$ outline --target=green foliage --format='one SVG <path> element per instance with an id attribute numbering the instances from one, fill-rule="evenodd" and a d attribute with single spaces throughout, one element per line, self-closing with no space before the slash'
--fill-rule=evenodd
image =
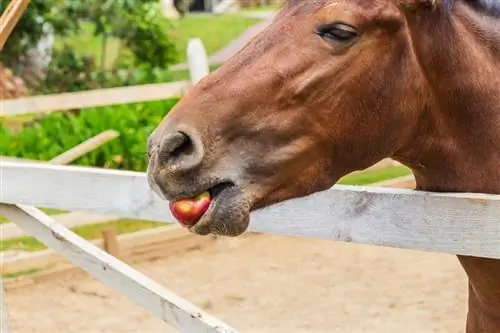
<path id="1" fill-rule="evenodd" d="M 47 24 L 51 26 L 58 35 L 65 35 L 72 31 L 76 31 L 78 27 L 77 20 L 79 13 L 78 8 L 73 8 L 72 4 L 78 3 L 78 1 L 38 0 L 32 0 L 8 39 L 4 48 L 0 54 L 0 61 L 12 68 L 16 68 L 30 49 L 32 49 L 46 33 Z M 4 11 L 10 1 L 4 0 L 0 2 L 0 12 Z M 65 11 L 62 7 L 67 7 Z"/>
<path id="2" fill-rule="evenodd" d="M 168 80 L 167 68 L 178 60 L 178 51 L 167 33 L 170 27 L 161 14 L 158 0 L 117 0 L 93 1 L 69 0 L 64 1 L 52 0 L 32 0 L 25 13 L 9 39 L 6 46 L 0 55 L 0 61 L 28 80 L 29 87 L 35 92 L 50 93 L 146 83 L 150 83 Z M 38 72 L 32 66 L 30 58 L 26 56 L 49 31 L 53 30 L 57 43 L 52 56 L 53 60 L 43 73 Z M 90 26 L 92 36 L 99 40 L 100 59 L 94 59 L 69 47 L 71 41 L 84 32 Z M 118 57 L 111 68 L 106 67 L 108 55 L 108 45 L 110 41 L 117 44 Z M 83 41 L 83 48 L 88 47 L 87 41 Z M 148 78 L 148 82 L 139 82 L 135 79 L 144 80 Z"/>
<path id="3" fill-rule="evenodd" d="M 95 108 L 84 110 L 77 113 L 58 112 L 50 114 L 40 120 L 34 122 L 16 134 L 11 132 L 3 126 L 0 127 L 0 155 L 47 161 L 88 139 L 108 129 L 114 129 L 120 133 L 119 137 L 77 160 L 73 164 L 139 171 L 145 171 L 147 167 L 146 142 L 147 138 L 178 100 L 174 99 L 170 100 Z"/>
<path id="4" fill-rule="evenodd" d="M 142 230 L 160 227 L 164 226 L 164 223 L 158 222 L 138 220 L 121 219 L 115 221 L 96 224 L 85 225 L 73 228 L 71 230 L 81 237 L 87 240 L 93 240 L 98 239 L 101 235 L 101 231 L 106 228 L 112 227 L 116 228 L 118 235 L 136 232 Z M 39 251 L 47 248 L 46 246 L 35 238 L 30 236 L 19 237 L 19 238 L 4 240 L 0 243 L 0 252 L 9 250 L 18 251 L 29 251 L 27 252 Z M 26 274 L 34 273 L 34 271 L 23 272 Z M 15 275 L 20 275 L 19 272 Z M 13 277 L 11 276 L 3 276 L 6 277 Z"/>
<path id="5" fill-rule="evenodd" d="M 42 84 L 37 84 L 37 92 L 41 93 L 64 92 L 93 89 L 100 87 L 100 82 L 96 81 L 91 69 L 95 67 L 95 62 L 91 57 L 80 55 L 65 45 L 62 50 L 56 50 L 53 55 L 54 57 L 49 68 L 46 72 Z"/>
<path id="6" fill-rule="evenodd" d="M 115 22 L 111 21 L 114 30 L 110 31 L 113 36 L 119 38 L 133 55 L 133 65 L 137 65 L 147 63 L 153 68 L 161 68 L 169 64 L 175 63 L 178 59 L 177 50 L 174 43 L 170 39 L 166 38 L 165 30 L 166 28 L 164 23 L 165 19 L 160 16 L 159 1 L 145 3 L 139 6 L 122 11 L 123 16 L 116 20 L 116 12 L 112 12 Z"/>
<path id="7" fill-rule="evenodd" d="M 37 87 L 36 92 L 41 93 L 48 94 L 56 92 L 69 92 L 96 89 L 136 85 L 152 83 L 170 82 L 176 79 L 173 73 L 158 67 L 153 67 L 146 63 L 119 68 L 107 71 L 91 70 L 97 67 L 94 58 L 80 54 L 69 47 L 65 45 L 61 50 L 55 50 L 55 56 L 48 71 L 46 73 L 42 84 Z"/>

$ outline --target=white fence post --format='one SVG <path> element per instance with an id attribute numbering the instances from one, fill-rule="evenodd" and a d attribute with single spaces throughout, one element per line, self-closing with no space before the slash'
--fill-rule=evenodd
<path id="1" fill-rule="evenodd" d="M 8 314 L 6 306 L 5 296 L 5 292 L 3 286 L 3 280 L 0 276 L 0 333 L 9 333 L 11 332 L 9 328 L 8 321 Z"/>
<path id="2" fill-rule="evenodd" d="M 210 71 L 209 68 L 208 59 L 204 45 L 200 38 L 191 38 L 188 43 L 187 50 L 187 56 L 189 68 L 191 83 L 194 85 L 200 81 L 204 76 L 208 75 Z"/>
<path id="3" fill-rule="evenodd" d="M 173 0 L 160 0 L 160 5 L 162 12 L 162 13 L 166 18 L 171 19 L 179 19 L 180 15 L 179 14 L 175 8 L 173 2 Z"/>

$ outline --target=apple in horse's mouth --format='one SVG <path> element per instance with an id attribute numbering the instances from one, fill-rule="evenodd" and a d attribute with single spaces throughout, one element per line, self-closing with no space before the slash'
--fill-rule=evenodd
<path id="1" fill-rule="evenodd" d="M 228 236 L 235 236 L 241 234 L 247 229 L 249 222 L 249 214 L 250 204 L 241 188 L 229 181 L 223 181 L 210 188 L 191 192 L 200 194 L 193 194 L 179 198 L 172 199 L 169 203 L 172 214 L 183 227 L 196 234 L 201 235 L 207 235 L 210 233 L 223 233 Z"/>
<path id="2" fill-rule="evenodd" d="M 211 195 L 209 191 L 206 191 L 198 195 L 193 198 L 187 198 L 175 201 L 171 201 L 169 205 L 171 211 L 173 215 L 180 223 L 182 225 L 186 227 L 190 227 L 194 226 L 208 209 L 212 200 Z"/>

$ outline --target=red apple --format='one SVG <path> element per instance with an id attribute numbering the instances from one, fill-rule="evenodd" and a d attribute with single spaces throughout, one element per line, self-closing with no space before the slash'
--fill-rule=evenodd
<path id="1" fill-rule="evenodd" d="M 207 210 L 211 202 L 211 198 L 210 193 L 207 191 L 193 198 L 184 199 L 176 201 L 170 202 L 170 209 L 175 218 L 185 227 L 190 227 L 196 224 L 201 217 Z"/>

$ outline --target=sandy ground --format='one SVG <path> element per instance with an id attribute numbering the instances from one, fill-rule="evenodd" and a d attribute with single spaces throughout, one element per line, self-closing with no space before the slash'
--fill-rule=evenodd
<path id="1" fill-rule="evenodd" d="M 190 301 L 223 320 L 241 332 L 263 333 L 376 332 L 443 332 L 450 333 L 463 332 L 466 309 L 466 278 L 455 256 L 324 241 L 318 241 L 257 235 L 238 239 L 219 239 L 215 246 L 202 250 L 195 250 L 176 257 L 140 264 L 135 267 Z M 81 273 L 76 276 L 56 279 L 34 286 L 6 290 L 6 298 L 13 333 L 41 332 L 46 333 L 132 333 L 175 332 L 170 327 L 106 286 Z"/>

